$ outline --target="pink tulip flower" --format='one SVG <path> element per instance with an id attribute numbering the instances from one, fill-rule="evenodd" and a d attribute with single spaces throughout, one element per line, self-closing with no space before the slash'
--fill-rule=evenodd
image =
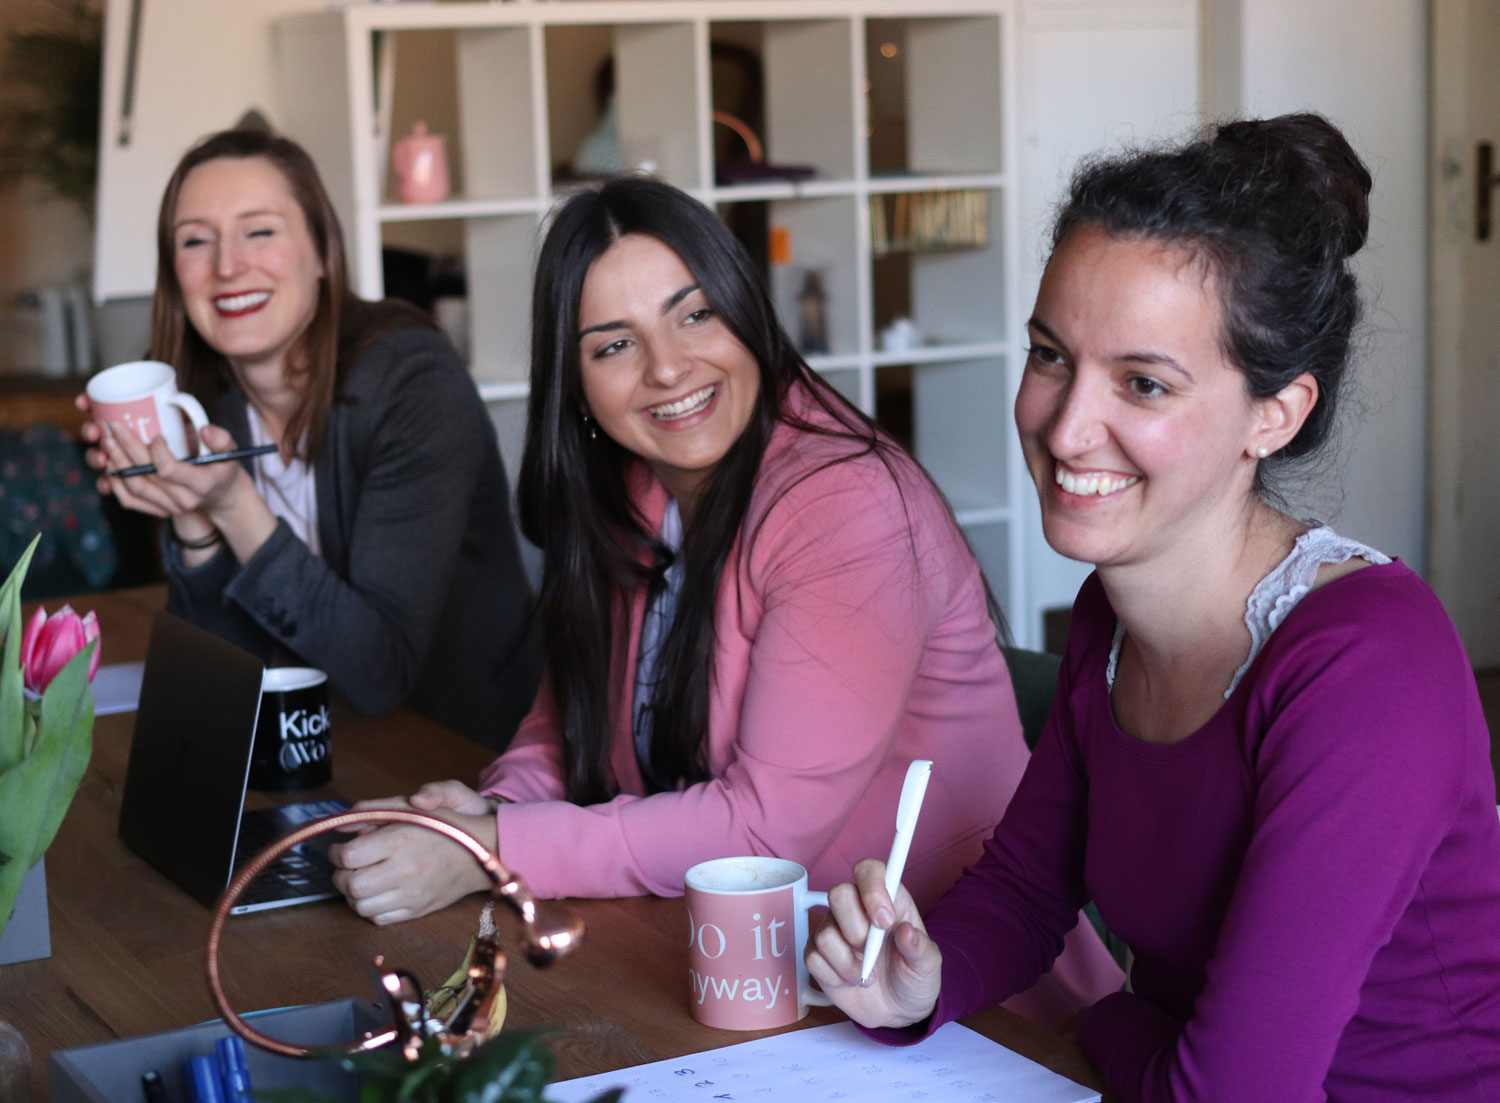
<path id="1" fill-rule="evenodd" d="M 21 646 L 21 659 L 24 686 L 39 695 L 69 661 L 91 641 L 100 638 L 96 614 L 91 611 L 81 618 L 70 606 L 66 605 L 50 616 L 39 606 L 23 631 Z M 92 681 L 99 664 L 101 647 L 95 647 L 87 676 Z"/>

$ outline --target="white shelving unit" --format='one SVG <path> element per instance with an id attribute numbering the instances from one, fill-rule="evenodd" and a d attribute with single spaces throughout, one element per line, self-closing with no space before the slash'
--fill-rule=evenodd
<path id="1" fill-rule="evenodd" d="M 368 298 L 382 295 L 381 250 L 396 226 L 459 223 L 469 294 L 471 368 L 481 393 L 507 425 L 519 425 L 526 391 L 529 289 L 540 229 L 568 182 L 554 180 L 553 163 L 571 152 L 552 148 L 562 120 L 551 107 L 572 82 L 589 82 L 593 72 L 548 69 L 572 42 L 605 38 L 613 55 L 621 154 L 721 211 L 736 204 L 764 204 L 764 221 L 790 242 L 791 261 L 770 267 L 771 294 L 790 333 L 797 334 L 798 297 L 808 270 L 820 272 L 826 292 L 828 350 L 808 361 L 869 414 L 901 423 L 902 433 L 948 497 L 1020 639 L 1032 642 L 1020 610 L 1023 545 L 1016 503 L 1029 489 L 1009 421 L 1019 364 L 1014 4 L 1005 0 L 933 0 L 904 6 L 885 0 L 636 0 L 542 4 L 380 4 L 285 17 L 273 26 L 285 130 L 312 149 L 341 209 L 357 290 Z M 453 197 L 440 203 L 408 207 L 389 194 L 376 91 L 393 40 L 396 81 L 452 79 L 458 106 Z M 717 185 L 709 44 L 726 37 L 760 56 L 764 91 L 762 141 L 770 164 L 809 166 L 811 178 Z M 986 232 L 983 245 L 904 252 L 888 274 L 872 245 L 870 202 L 901 196 L 963 191 L 981 194 Z M 877 283 L 889 281 L 925 340 L 906 352 L 881 351 Z M 401 72 L 401 36 L 435 31 L 452 33 L 452 74 Z M 877 152 L 871 133 L 889 124 L 901 132 Z"/>

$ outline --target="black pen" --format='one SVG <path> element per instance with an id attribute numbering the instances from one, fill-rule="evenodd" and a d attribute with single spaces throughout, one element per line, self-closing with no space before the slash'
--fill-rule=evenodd
<path id="1" fill-rule="evenodd" d="M 168 1097 L 160 1076 L 156 1070 L 149 1070 L 141 1076 L 143 1093 L 146 1103 L 168 1103 Z"/>
<path id="2" fill-rule="evenodd" d="M 191 465 L 201 465 L 271 454 L 279 448 L 275 443 L 257 446 L 204 454 L 192 457 L 184 461 Z M 156 465 L 148 463 L 108 472 L 111 476 L 124 477 L 153 474 L 157 472 Z"/>

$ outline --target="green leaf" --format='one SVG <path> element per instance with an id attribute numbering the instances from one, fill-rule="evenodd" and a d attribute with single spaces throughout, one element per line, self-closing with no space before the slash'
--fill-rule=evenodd
<path id="1" fill-rule="evenodd" d="M 49 742 L 58 742 L 62 749 L 58 771 L 51 790 L 52 798 L 44 809 L 35 856 L 39 859 L 54 839 L 91 758 L 94 717 L 94 700 L 87 673 L 99 641 L 92 640 L 72 658 L 48 685 L 43 695 L 36 739 L 36 749 Z"/>
<path id="2" fill-rule="evenodd" d="M 35 749 L 25 760 L 0 773 L 0 806 L 6 813 L 0 820 L 0 851 L 11 856 L 12 860 L 0 866 L 0 934 L 8 922 L 22 879 L 50 845 L 74 795 L 91 756 L 94 700 L 86 678 L 94 644 L 92 640 L 52 681 L 43 696 Z"/>
<path id="3" fill-rule="evenodd" d="M 20 762 L 24 756 L 24 699 L 20 652 L 22 632 L 20 593 L 27 569 L 40 539 L 38 534 L 22 555 L 0 590 L 0 639 L 4 640 L 0 653 L 0 770 L 4 770 Z"/>
<path id="4" fill-rule="evenodd" d="M 445 1103 L 544 1103 L 543 1091 L 550 1078 L 553 1065 L 552 1056 L 544 1041 L 549 1031 L 518 1029 L 504 1032 L 476 1047 L 465 1061 L 456 1066 L 452 1093 Z"/>
<path id="5" fill-rule="evenodd" d="M 361 1089 L 360 1103 L 547 1103 L 544 1092 L 554 1064 L 545 1040 L 555 1032 L 548 1028 L 509 1029 L 474 1048 L 465 1059 L 443 1053 L 435 1037 L 425 1040 L 417 1062 L 407 1062 L 396 1045 L 339 1058 L 341 1067 L 371 1079 Z M 302 1088 L 276 1091 L 256 1091 L 256 1098 L 264 1103 L 330 1103 Z M 594 1098 L 593 1103 L 618 1103 L 625 1089 L 615 1087 Z"/>
<path id="6" fill-rule="evenodd" d="M 268 1089 L 255 1088 L 252 1095 L 256 1103 L 340 1103 L 339 1099 L 302 1087 Z"/>

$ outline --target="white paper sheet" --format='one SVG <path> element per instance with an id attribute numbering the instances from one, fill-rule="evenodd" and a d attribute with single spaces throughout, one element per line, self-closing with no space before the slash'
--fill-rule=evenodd
<path id="1" fill-rule="evenodd" d="M 948 1023 L 916 1046 L 888 1047 L 865 1038 L 850 1023 L 794 1031 L 683 1057 L 549 1085 L 545 1093 L 558 1103 L 581 1103 L 612 1087 L 625 1087 L 624 1103 L 703 1103 L 795 1100 L 802 1103 L 855 1099 L 863 1103 L 982 1103 L 1099 1103 L 1100 1093 L 1076 1084 L 957 1023 Z"/>
<path id="2" fill-rule="evenodd" d="M 143 660 L 116 664 L 103 664 L 97 670 L 92 683 L 96 716 L 132 711 L 137 708 L 141 689 L 144 666 Z"/>

